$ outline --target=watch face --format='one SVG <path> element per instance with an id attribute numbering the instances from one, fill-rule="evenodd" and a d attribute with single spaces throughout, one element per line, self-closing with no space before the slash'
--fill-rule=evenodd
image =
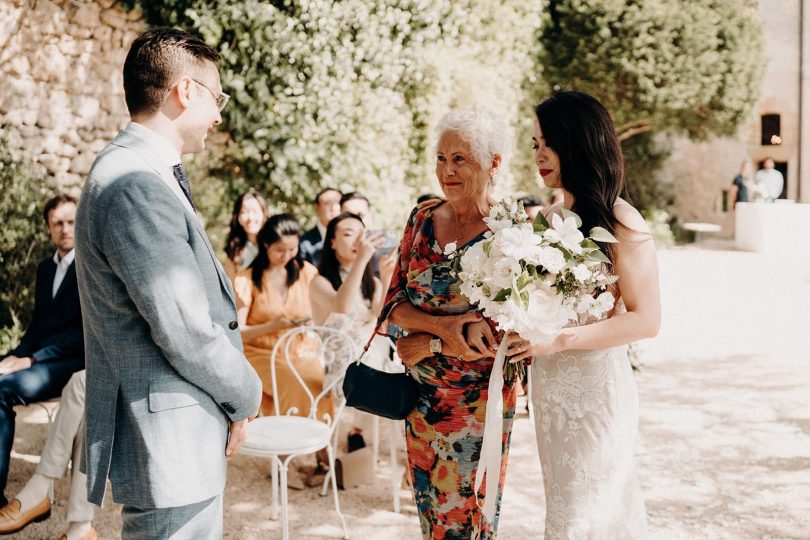
<path id="1" fill-rule="evenodd" d="M 432 338 L 430 341 L 430 348 L 431 352 L 436 353 L 440 353 L 442 348 L 442 343 L 440 339 L 438 338 Z"/>

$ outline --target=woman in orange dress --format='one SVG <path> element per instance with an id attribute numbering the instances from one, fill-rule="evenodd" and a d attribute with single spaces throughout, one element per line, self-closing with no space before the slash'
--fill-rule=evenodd
<path id="1" fill-rule="evenodd" d="M 263 384 L 262 415 L 275 415 L 274 399 L 278 399 L 280 414 L 286 414 L 293 407 L 296 415 L 307 416 L 310 411 L 310 400 L 288 365 L 293 364 L 314 397 L 322 391 L 324 377 L 324 370 L 318 357 L 315 341 L 303 335 L 296 336 L 290 347 L 290 356 L 286 361 L 282 353 L 276 359 L 276 371 L 278 396 L 273 395 L 270 364 L 273 347 L 282 335 L 295 326 L 308 323 L 311 319 L 309 291 L 311 281 L 318 273 L 315 267 L 301 259 L 299 255 L 300 226 L 290 214 L 279 214 L 269 218 L 257 235 L 259 253 L 249 268 L 237 273 L 234 283 L 236 294 L 238 320 L 244 344 L 245 355 L 259 375 Z M 324 399 L 319 403 L 317 415 L 319 419 L 332 412 L 332 400 Z"/>

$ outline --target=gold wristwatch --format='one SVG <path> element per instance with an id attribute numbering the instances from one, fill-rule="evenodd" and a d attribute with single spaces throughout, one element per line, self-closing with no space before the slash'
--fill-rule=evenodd
<path id="1" fill-rule="evenodd" d="M 429 348 L 431 353 L 436 354 L 440 354 L 442 351 L 442 340 L 437 337 L 432 337 L 429 343 Z"/>

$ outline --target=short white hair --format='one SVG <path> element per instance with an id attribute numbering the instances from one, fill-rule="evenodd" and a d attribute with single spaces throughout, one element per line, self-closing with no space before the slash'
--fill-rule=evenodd
<path id="1" fill-rule="evenodd" d="M 498 155 L 502 158 L 496 175 L 505 169 L 511 156 L 513 141 L 512 132 L 506 123 L 499 117 L 481 108 L 473 108 L 471 109 L 454 109 L 445 114 L 440 120 L 436 131 L 437 135 L 434 147 L 434 154 L 439 141 L 446 132 L 455 132 L 469 144 L 475 158 L 482 168 L 489 168 L 493 156 Z"/>

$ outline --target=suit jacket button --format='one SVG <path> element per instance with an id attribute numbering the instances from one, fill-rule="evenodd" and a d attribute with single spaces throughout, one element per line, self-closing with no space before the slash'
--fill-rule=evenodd
<path id="1" fill-rule="evenodd" d="M 235 410 L 231 405 L 231 404 L 227 402 L 224 402 L 220 404 L 222 409 L 227 413 L 232 415 L 235 411 Z"/>
<path id="2" fill-rule="evenodd" d="M 231 330 L 235 330 L 238 328 L 238 324 L 237 321 L 231 321 L 228 326 Z"/>

